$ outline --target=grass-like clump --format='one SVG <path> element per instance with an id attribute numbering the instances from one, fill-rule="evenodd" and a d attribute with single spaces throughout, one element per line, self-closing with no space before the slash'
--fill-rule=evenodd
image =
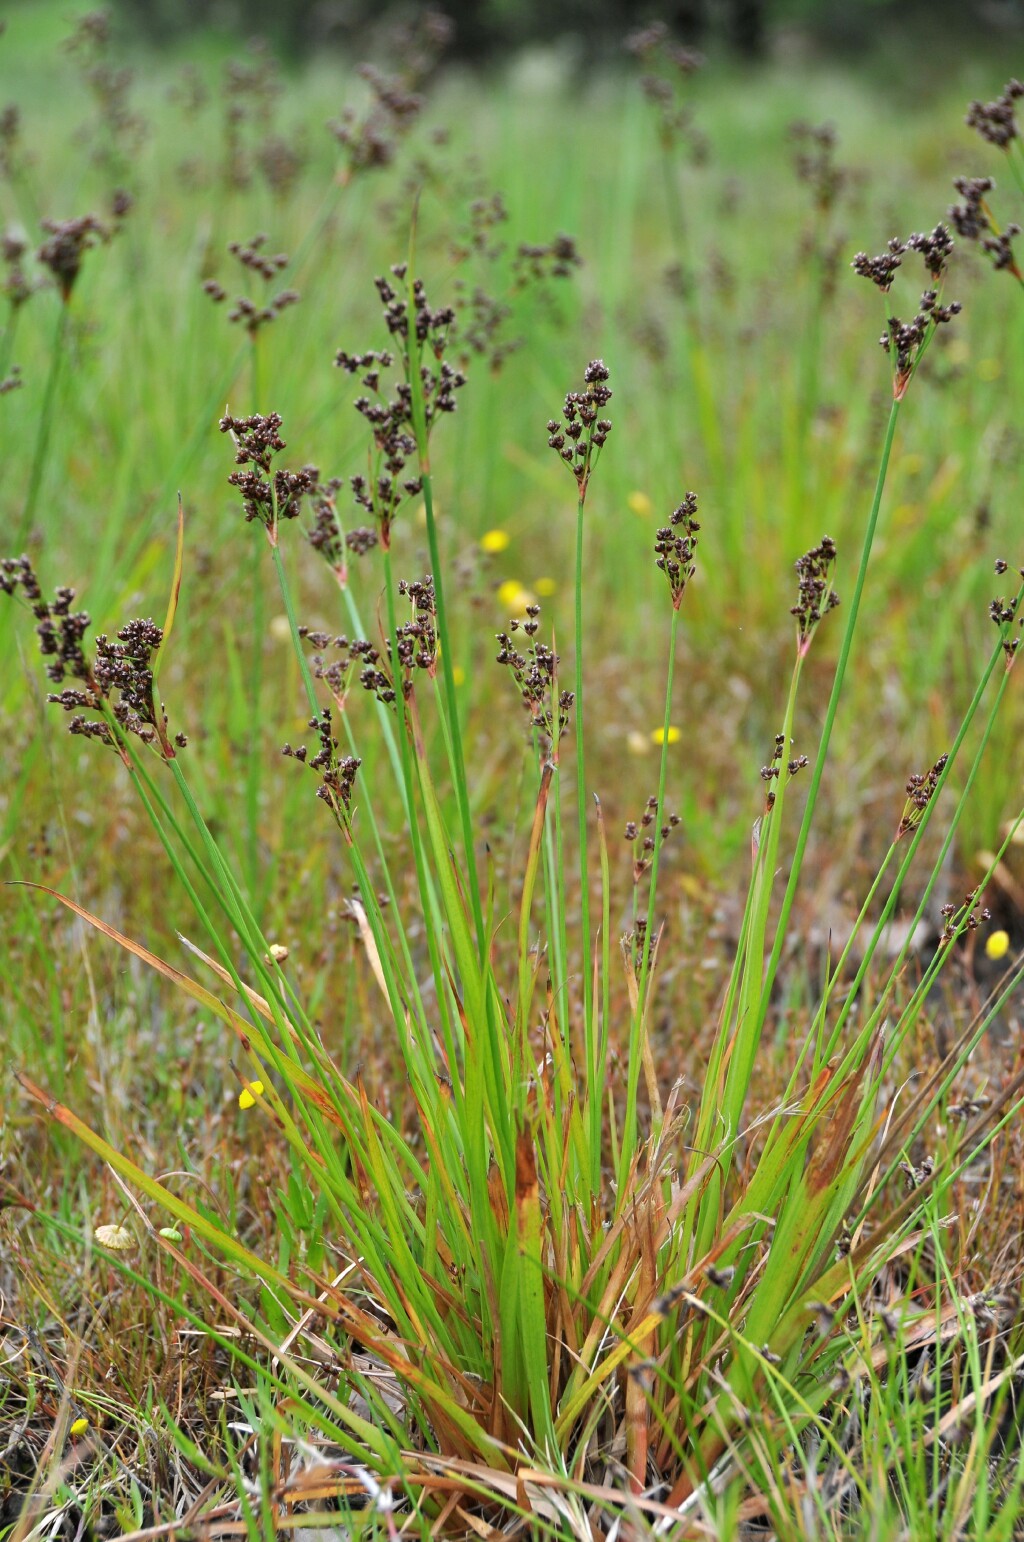
<path id="1" fill-rule="evenodd" d="M 0 1526 L 17 1539 L 105 1526 L 141 1536 L 343 1525 L 354 1534 L 607 1536 L 1016 1535 L 1018 1503 L 1020 1053 L 1015 1016 L 1019 808 L 1004 797 L 1024 570 L 999 555 L 994 599 L 980 513 L 969 536 L 935 492 L 936 533 L 903 553 L 890 487 L 908 484 L 927 390 L 949 434 L 969 394 L 950 341 L 985 304 L 1012 334 L 1021 277 L 990 177 L 960 177 L 950 213 L 842 262 L 838 216 L 863 221 L 831 127 L 799 124 L 792 138 L 810 217 L 772 284 L 799 283 L 795 314 L 770 336 L 762 298 L 742 323 L 686 190 L 714 135 L 697 120 L 696 58 L 654 27 L 631 38 L 651 112 L 625 149 L 658 171 L 668 320 L 653 323 L 632 280 L 618 292 L 574 235 L 508 241 L 505 199 L 417 126 L 447 28 L 436 15 L 405 32 L 395 73 L 364 69 L 362 99 L 333 119 L 327 163 L 281 121 L 290 96 L 264 50 L 227 63 L 207 153 L 178 163 L 173 198 L 156 181 L 163 141 L 140 118 L 102 15 L 79 26 L 70 51 L 89 102 L 98 211 L 57 218 L 9 114 L 1 164 L 11 202 L 0 411 L 12 410 L 3 627 L 13 767 L 7 805 L 17 938 L 4 966 L 13 1062 L 0 1146 L 9 1270 L 4 1273 Z M 967 118 L 1003 156 L 1021 193 L 1016 83 Z M 828 783 L 861 760 L 883 786 L 871 824 Z M 107 326 L 132 342 L 133 384 L 106 377 Z M 74 743 L 55 743 L 42 710 L 33 646 Z M 847 264 L 879 292 L 884 362 L 877 348 Z M 175 112 L 209 109 L 195 69 L 178 79 Z M 969 433 L 993 444 L 1006 425 L 964 408 Z M 965 245 L 998 271 L 998 293 L 958 260 Z M 896 681 L 891 723 L 872 727 L 883 681 Z M 528 484 L 544 499 L 521 534 L 514 521 Z M 741 677 L 740 625 L 765 640 Z M 536 571 L 500 569 L 515 542 Z M 590 261 L 599 273 L 582 308 L 575 294 Z M 59 524 L 82 497 L 77 536 Z"/>

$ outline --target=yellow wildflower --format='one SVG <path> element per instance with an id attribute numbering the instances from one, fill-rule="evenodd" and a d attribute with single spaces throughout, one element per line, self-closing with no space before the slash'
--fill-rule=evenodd
<path id="1" fill-rule="evenodd" d="M 479 543 L 482 551 L 491 555 L 503 553 L 510 545 L 510 537 L 507 531 L 497 528 L 485 532 Z"/>
<path id="2" fill-rule="evenodd" d="M 527 607 L 535 603 L 534 595 L 522 585 L 520 581 L 510 578 L 499 585 L 496 592 L 499 600 L 503 607 L 516 614 L 522 614 Z"/>
<path id="3" fill-rule="evenodd" d="M 988 936 L 985 946 L 985 953 L 988 958 L 996 961 L 1001 959 L 1009 952 L 1010 940 L 1007 931 L 1002 929 L 993 932 Z"/>
<path id="4" fill-rule="evenodd" d="M 238 1097 L 239 1107 L 244 1110 L 253 1107 L 258 1097 L 262 1096 L 265 1090 L 264 1085 L 258 1078 L 244 1085 Z"/>
<path id="5" fill-rule="evenodd" d="M 651 498 L 644 492 L 640 490 L 635 490 L 628 495 L 627 502 L 628 506 L 633 513 L 641 517 L 649 516 L 653 507 Z"/>
<path id="6" fill-rule="evenodd" d="M 651 741 L 656 745 L 660 745 L 666 742 L 671 745 L 679 742 L 682 736 L 682 731 L 678 726 L 670 725 L 666 734 L 664 728 L 660 726 L 652 731 L 650 735 Z"/>
<path id="7" fill-rule="evenodd" d="M 76 1438 L 85 1434 L 89 1428 L 90 1421 L 84 1416 L 80 1416 L 74 1420 L 70 1426 L 70 1434 Z"/>
<path id="8" fill-rule="evenodd" d="M 534 587 L 538 595 L 542 597 L 549 597 L 555 593 L 557 589 L 557 584 L 555 579 L 546 576 L 542 576 L 535 581 Z"/>

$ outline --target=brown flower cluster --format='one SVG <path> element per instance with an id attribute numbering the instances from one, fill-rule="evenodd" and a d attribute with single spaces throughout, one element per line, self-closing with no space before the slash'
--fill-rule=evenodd
<path id="1" fill-rule="evenodd" d="M 548 422 L 548 444 L 570 468 L 576 480 L 580 503 L 585 502 L 591 474 L 599 452 L 606 442 L 612 427 L 611 420 L 598 416 L 614 394 L 608 386 L 609 371 L 601 358 L 589 362 L 584 372 L 584 390 L 567 393 L 563 408 L 563 423 L 551 418 Z"/>
<path id="2" fill-rule="evenodd" d="M 90 662 L 82 644 L 91 619 L 86 611 L 73 611 L 74 590 L 64 585 L 56 590 L 53 601 L 46 601 L 28 556 L 0 559 L 0 592 L 23 598 L 36 618 L 38 643 L 49 680 L 63 689 L 49 694 L 47 700 L 74 714 L 68 726 L 71 733 L 95 739 L 127 755 L 113 724 L 126 736 L 133 735 L 168 761 L 188 742 L 181 732 L 170 738 L 166 710 L 156 701 L 153 665 L 163 641 L 163 630 L 149 619 L 135 618 L 125 623 L 113 640 L 102 634 L 96 638 L 94 659 Z"/>

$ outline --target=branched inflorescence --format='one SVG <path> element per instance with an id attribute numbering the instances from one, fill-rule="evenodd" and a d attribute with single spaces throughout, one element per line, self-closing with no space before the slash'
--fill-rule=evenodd
<path id="1" fill-rule="evenodd" d="M 679 610 L 687 583 L 695 573 L 695 557 L 701 525 L 696 518 L 698 500 L 695 492 L 689 491 L 670 517 L 669 525 L 658 530 L 655 544 L 656 566 L 664 572 L 669 584 L 673 608 Z"/>
<path id="2" fill-rule="evenodd" d="M 830 585 L 837 555 L 836 543 L 826 534 L 821 542 L 798 559 L 795 565 L 799 580 L 797 601 L 789 610 L 797 618 L 799 645 L 800 653 L 805 655 L 817 626 L 825 615 L 840 604 L 839 597 Z"/>
<path id="3" fill-rule="evenodd" d="M 0 177 L 8 181 L 14 181 L 20 161 L 21 116 L 19 107 L 13 103 L 7 103 L 0 110 Z"/>
<path id="4" fill-rule="evenodd" d="M 280 435 L 282 419 L 278 413 L 237 418 L 225 413 L 218 424 L 222 433 L 230 433 L 235 445 L 235 463 L 241 468 L 230 475 L 227 481 L 241 492 L 246 521 L 259 521 L 264 526 L 272 545 L 276 545 L 278 521 L 298 517 L 304 497 L 315 499 L 326 493 L 320 485 L 318 468 L 308 465 L 295 472 L 281 468 L 271 472 L 272 460 L 287 446 Z"/>
<path id="5" fill-rule="evenodd" d="M 276 103 L 284 86 L 280 72 L 266 42 L 256 36 L 249 41 L 245 55 L 226 61 L 220 98 L 223 114 L 224 148 L 222 175 L 227 188 L 241 190 L 251 185 L 252 157 L 246 145 L 246 124 L 250 124 L 254 132 L 267 134 L 271 131 Z"/>
<path id="6" fill-rule="evenodd" d="M 346 164 L 343 181 L 349 181 L 359 173 L 388 166 L 394 159 L 398 147 L 422 112 L 424 99 L 416 88 L 432 70 L 453 36 L 454 29 L 450 18 L 436 7 L 425 7 L 414 24 L 406 27 L 397 40 L 401 66 L 398 73 L 389 76 L 368 62 L 357 71 L 370 89 L 370 104 L 362 116 L 353 108 L 346 108 L 328 127 L 344 151 Z"/>
<path id="7" fill-rule="evenodd" d="M 449 330 L 455 318 L 451 307 L 433 308 L 428 303 L 422 281 L 413 280 L 410 305 L 385 276 L 375 280 L 387 329 L 397 343 L 402 376 L 389 392 L 382 376 L 396 364 L 395 354 L 386 350 L 352 354 L 340 349 L 334 363 L 350 375 L 360 375 L 363 391 L 353 404 L 371 427 L 373 438 L 370 473 L 351 477 L 351 488 L 357 504 L 372 516 L 381 546 L 390 548 L 392 523 L 402 503 L 422 490 L 422 477 L 405 475 L 408 460 L 418 452 L 411 370 L 417 369 L 423 409 L 423 431 L 428 438 L 441 417 L 456 410 L 456 393 L 465 383 L 465 376 L 445 359 Z M 405 264 L 393 266 L 392 275 L 402 281 L 407 273 Z M 422 362 L 424 353 L 432 355 L 433 363 Z M 414 335 L 410 340 L 410 308 Z"/>
<path id="8" fill-rule="evenodd" d="M 404 698 L 410 697 L 416 671 L 425 672 L 431 679 L 436 676 L 439 659 L 436 605 L 433 576 L 428 574 L 421 580 L 399 580 L 398 593 L 410 603 L 411 619 L 397 626 L 394 646 L 388 639 L 385 654 L 366 639 L 350 639 L 344 635 L 333 637 L 328 633 L 300 627 L 299 632 L 317 651 L 313 657 L 313 674 L 326 684 L 342 709 L 353 678 L 357 676 L 360 686 L 389 707 L 396 702 L 399 681 Z M 328 662 L 324 657 L 329 648 L 339 656 Z"/>
<path id="9" fill-rule="evenodd" d="M 609 372 L 602 359 L 589 362 L 584 372 L 584 390 L 567 393 L 563 409 L 563 424 L 552 418 L 547 424 L 549 445 L 571 469 L 576 480 L 580 503 L 585 501 L 590 478 L 598 453 L 605 443 L 612 427 L 611 420 L 598 415 L 611 399 L 612 393 L 607 384 Z"/>
<path id="10" fill-rule="evenodd" d="M 995 187 L 994 178 L 986 177 L 962 177 L 955 179 L 954 185 L 964 201 L 950 207 L 949 216 L 952 225 L 962 239 L 975 242 L 991 261 L 995 271 L 1007 271 L 1020 282 L 1024 279 L 1013 252 L 1013 241 L 1021 232 L 1021 225 L 1011 221 L 1001 230 L 996 224 L 989 207 L 987 196 Z"/>
<path id="11" fill-rule="evenodd" d="M 439 661 L 436 600 L 433 576 L 429 574 L 419 581 L 399 580 L 398 593 L 409 601 L 412 611 L 412 619 L 396 627 L 395 652 L 407 694 L 411 687 L 413 670 L 423 671 L 431 678 L 435 678 Z"/>
<path id="12" fill-rule="evenodd" d="M 906 787 L 907 798 L 895 837 L 897 841 L 918 827 L 924 814 L 936 791 L 943 771 L 948 761 L 948 754 L 943 753 L 927 773 L 912 773 L 907 780 Z"/>
<path id="13" fill-rule="evenodd" d="M 947 946 L 964 931 L 974 931 L 983 923 L 988 922 L 991 918 L 991 912 L 986 908 L 978 908 L 978 889 L 968 892 L 959 910 L 953 903 L 948 902 L 942 906 L 940 912 L 944 921 L 943 930 L 938 943 L 939 948 Z"/>
<path id="14" fill-rule="evenodd" d="M 961 239 L 977 243 L 997 271 L 1006 271 L 1024 285 L 1024 277 L 1013 252 L 1013 240 L 1022 233 L 1020 223 L 1011 222 L 1000 228 L 992 214 L 988 197 L 996 185 L 991 176 L 956 178 L 954 184 L 963 201 L 950 207 L 949 218 Z M 1008 157 L 1019 154 L 1019 127 L 1016 115 L 1016 103 L 1024 94 L 1024 83 L 1012 78 L 997 98 L 987 104 L 976 100 L 969 105 L 965 121 L 988 143 L 1000 150 Z"/>
<path id="15" fill-rule="evenodd" d="M 57 282 L 64 304 L 69 302 L 80 271 L 85 252 L 98 243 L 109 239 L 109 233 L 101 221 L 90 213 L 67 221 L 43 220 L 42 227 L 49 235 L 37 252 L 38 261 L 50 271 Z"/>
<path id="16" fill-rule="evenodd" d="M 559 657 L 553 648 L 538 639 L 540 606 L 533 604 L 526 607 L 526 621 L 510 620 L 509 631 L 496 634 L 499 647 L 496 662 L 509 670 L 530 719 L 531 726 L 538 733 L 542 758 L 550 757 L 557 763 L 559 741 L 567 731 L 575 698 L 573 691 L 558 689 L 558 671 Z M 521 652 L 513 640 L 513 635 L 521 630 L 529 641 Z"/>
<path id="17" fill-rule="evenodd" d="M 345 709 L 346 699 L 353 680 L 356 676 L 362 687 L 376 696 L 384 705 L 392 705 L 397 698 L 391 677 L 381 666 L 381 655 L 378 649 L 366 639 L 350 639 L 343 634 L 335 637 L 329 633 L 300 626 L 298 634 L 316 650 L 312 658 L 312 670 L 315 677 L 325 683 L 341 709 Z M 325 656 L 328 650 L 334 650 L 339 656 L 329 661 Z"/>
<path id="18" fill-rule="evenodd" d="M 1021 639 L 1017 632 L 1024 627 L 1024 615 L 1019 614 L 1018 596 L 997 596 L 989 602 L 989 615 L 992 621 L 1002 631 L 1002 646 L 1008 669 L 1011 665 L 1018 651 Z M 995 564 L 995 572 L 1000 576 L 1008 572 L 1008 563 L 1003 559 L 998 559 Z M 1018 570 L 1024 580 L 1024 568 Z"/>
<path id="19" fill-rule="evenodd" d="M 966 124 L 977 131 L 983 139 L 1000 149 L 1007 150 L 1018 135 L 1015 102 L 1024 96 L 1024 84 L 1015 78 L 1008 81 L 1000 96 L 988 103 L 973 101 L 969 106 L 965 119 Z"/>
<path id="20" fill-rule="evenodd" d="M 825 123 L 817 125 L 801 121 L 790 125 L 789 133 L 796 146 L 794 162 L 797 177 L 808 186 L 816 209 L 823 216 L 831 212 L 850 178 L 850 170 L 837 163 L 836 156 L 838 137 L 834 123 Z"/>
<path id="21" fill-rule="evenodd" d="M 660 140 L 666 150 L 678 142 L 686 144 L 693 162 L 699 163 L 707 159 L 707 141 L 695 124 L 691 108 L 684 98 L 685 87 L 690 77 L 702 67 L 705 61 L 701 54 L 674 41 L 664 23 L 655 22 L 630 34 L 625 40 L 624 48 L 646 67 L 640 81 L 644 94 L 657 114 Z"/>
<path id="22" fill-rule="evenodd" d="M 16 231 L 8 230 L 0 240 L 0 254 L 6 271 L 0 290 L 13 313 L 28 301 L 34 291 L 34 286 L 25 273 L 23 262 L 27 249 L 27 243 Z"/>
<path id="23" fill-rule="evenodd" d="M 520 290 L 531 284 L 542 284 L 550 279 L 563 279 L 571 276 L 574 270 L 583 264 L 574 237 L 564 234 L 558 234 L 547 244 L 534 244 L 522 243 L 518 246 L 513 263 L 514 288 Z"/>
<path id="24" fill-rule="evenodd" d="M 284 745 L 282 753 L 306 765 L 317 774 L 319 781 L 316 796 L 326 803 L 346 837 L 350 838 L 351 807 L 357 773 L 361 762 L 357 757 L 340 754 L 338 741 L 333 734 L 331 709 L 326 706 L 309 719 L 308 726 L 317 732 L 320 747 L 311 755 L 304 744 L 294 749 L 289 743 Z"/>
<path id="25" fill-rule="evenodd" d="M 790 778 L 796 775 L 808 765 L 808 757 L 804 754 L 785 760 L 786 748 L 786 736 L 781 733 L 775 736 L 773 753 L 769 762 L 760 768 L 760 778 L 767 785 L 766 800 L 766 812 L 770 812 L 776 801 L 775 784 L 781 781 L 784 768 Z"/>
<path id="26" fill-rule="evenodd" d="M 236 296 L 228 315 L 229 322 L 243 326 L 250 337 L 255 339 L 261 329 L 273 322 L 286 309 L 299 301 L 300 296 L 296 290 L 287 287 L 260 304 L 247 295 Z M 231 242 L 227 249 L 246 271 L 255 275 L 267 285 L 288 266 L 289 258 L 285 253 L 270 253 L 266 250 L 267 236 L 259 232 L 247 243 Z M 217 280 L 210 278 L 203 283 L 204 292 L 217 304 L 227 299 L 227 292 Z"/>
<path id="27" fill-rule="evenodd" d="M 655 828 L 658 817 L 658 799 L 655 794 L 648 798 L 643 814 L 638 822 L 633 820 L 628 821 L 624 830 L 624 838 L 633 848 L 633 882 L 636 887 L 650 867 L 656 843 Z M 667 839 L 680 823 L 680 815 L 672 813 L 660 828 L 661 840 Z"/>
<path id="28" fill-rule="evenodd" d="M 104 133 L 95 154 L 96 159 L 120 170 L 136 161 L 148 127 L 144 118 L 132 108 L 130 97 L 135 73 L 129 68 L 116 64 L 111 57 L 114 39 L 111 12 L 106 9 L 97 9 L 86 13 L 80 18 L 73 33 L 65 42 L 66 51 L 77 60 L 83 82 L 93 97 Z"/>
<path id="29" fill-rule="evenodd" d="M 920 255 L 932 282 L 922 293 L 917 313 L 910 322 L 905 322 L 895 315 L 889 315 L 886 331 L 880 339 L 881 346 L 891 357 L 893 373 L 893 392 L 896 400 L 902 399 L 921 357 L 939 326 L 950 322 L 962 309 L 956 300 L 945 306 L 939 304 L 939 291 L 954 245 L 948 229 L 940 223 L 929 233 L 911 235 L 906 241 L 890 238 L 885 252 L 873 258 L 860 251 L 851 263 L 857 274 L 870 280 L 883 293 L 888 293 L 905 254 L 912 249 Z"/>
<path id="30" fill-rule="evenodd" d="M 163 641 L 163 630 L 152 621 L 139 618 L 127 621 L 112 640 L 105 635 L 97 636 L 94 661 L 90 664 L 82 643 L 91 620 L 87 612 L 71 610 L 75 590 L 68 587 L 57 588 L 52 603 L 45 600 L 30 560 L 25 556 L 0 560 L 0 592 L 15 596 L 19 591 L 37 619 L 37 635 L 48 678 L 63 689 L 49 694 L 47 700 L 74 714 L 68 726 L 72 734 L 94 738 L 125 753 L 111 725 L 111 718 L 126 735 L 134 735 L 169 761 L 188 742 L 181 732 L 170 740 L 166 711 L 156 702 L 153 664 Z"/>
<path id="31" fill-rule="evenodd" d="M 344 586 L 347 581 L 346 549 L 360 555 L 376 544 L 376 534 L 370 530 L 343 532 L 337 510 L 337 495 L 343 484 L 341 478 L 332 478 L 315 492 L 312 498 L 313 526 L 308 532 L 309 544 L 324 558 L 340 585 Z"/>

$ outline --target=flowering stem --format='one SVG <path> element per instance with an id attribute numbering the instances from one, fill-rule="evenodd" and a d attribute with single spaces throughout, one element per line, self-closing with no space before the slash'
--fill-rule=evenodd
<path id="1" fill-rule="evenodd" d="M 636 1110 L 639 1076 L 644 1053 L 649 1004 L 647 999 L 653 935 L 655 931 L 654 914 L 664 826 L 669 736 L 680 609 L 673 605 L 671 623 L 654 839 L 651 861 L 646 922 L 637 990 L 637 1002 L 631 1025 L 626 1109 L 624 1114 L 621 1158 L 628 1167 L 636 1148 Z M 662 1112 L 660 1107 L 653 1110 L 652 1136 L 657 1134 Z M 626 1196 L 625 1172 L 619 1171 L 619 1191 Z"/>
<path id="2" fill-rule="evenodd" d="M 597 1086 L 601 1082 L 604 1068 L 594 1064 L 594 1050 L 596 1043 L 593 1020 L 593 995 L 589 881 L 587 850 L 587 818 L 583 700 L 583 588 L 584 498 L 581 494 L 577 508 L 576 567 L 575 576 L 575 720 L 579 865 L 581 893 L 580 901 L 584 1018 L 584 1034 L 588 1066 L 597 1077 Z"/>
<path id="3" fill-rule="evenodd" d="M 276 543 L 270 549 L 311 714 L 316 718 L 320 710 L 313 680 L 298 631 L 293 600 L 285 572 L 280 544 Z M 396 752 L 390 721 L 386 717 L 387 709 L 381 706 L 387 738 L 417 857 L 417 869 L 421 867 L 419 834 L 412 820 L 411 792 Z M 367 800 L 365 814 L 380 864 L 390 902 L 397 912 L 397 899 L 371 799 Z M 379 912 L 370 889 L 363 894 L 367 912 L 373 922 L 378 948 L 383 949 L 385 938 L 384 927 L 378 923 Z M 417 1004 L 422 1006 L 419 990 L 404 928 L 399 928 L 399 939 Z M 343 711 L 341 715 L 350 753 L 356 754 L 356 743 L 348 713 Z M 361 634 L 362 629 L 354 603 L 346 590 L 350 614 L 357 634 Z M 432 910 L 436 909 L 436 899 L 431 891 L 429 896 Z M 432 932 L 428 927 L 428 939 L 432 940 Z M 353 854 L 355 858 L 355 843 L 353 839 Z"/>
<path id="4" fill-rule="evenodd" d="M 50 363 L 44 393 L 26 501 L 15 544 L 19 549 L 31 528 L 42 483 L 54 414 L 57 386 L 66 345 L 69 317 L 68 304 L 61 303 L 50 358 Z"/>
<path id="5" fill-rule="evenodd" d="M 452 649 L 444 594 L 443 577 L 435 515 L 429 451 L 429 436 L 421 373 L 421 348 L 417 340 L 414 289 L 415 257 L 415 218 L 411 232 L 408 266 L 406 360 L 413 424 L 421 473 L 429 552 L 434 583 L 437 631 L 440 648 L 445 703 L 450 727 L 452 754 L 452 779 L 460 816 L 467 866 L 471 904 L 481 959 L 486 952 L 487 944 L 473 838 L 465 762 L 453 669 Z"/>
<path id="6" fill-rule="evenodd" d="M 11 303 L 8 312 L 8 320 L 0 340 L 0 383 L 5 379 L 12 358 L 14 342 L 19 314 L 19 307 Z"/>
<path id="7" fill-rule="evenodd" d="M 314 715 L 319 714 L 319 706 L 312 677 L 299 634 L 293 600 L 284 569 L 280 544 L 276 543 L 271 546 L 271 557 L 275 570 L 292 638 L 294 650 L 298 661 L 310 711 Z"/>
<path id="8" fill-rule="evenodd" d="M 766 1016 L 777 969 L 787 934 L 788 925 L 814 816 L 816 804 L 850 654 L 880 510 L 889 461 L 901 404 L 899 399 L 893 398 L 880 459 L 874 495 L 864 537 L 857 577 L 847 613 L 847 620 L 819 746 L 813 769 L 803 818 L 797 840 L 776 931 L 775 939 L 764 979 L 758 1016 L 760 1027 Z"/>
<path id="9" fill-rule="evenodd" d="M 251 652 L 249 692 L 249 719 L 246 746 L 246 790 L 247 852 L 250 892 L 256 895 L 259 878 L 259 804 L 263 755 L 260 748 L 262 721 L 261 701 L 263 682 L 263 645 L 265 625 L 264 604 L 264 575 L 259 544 L 255 540 L 251 545 L 251 571 L 250 575 L 252 635 L 254 642 Z"/>

